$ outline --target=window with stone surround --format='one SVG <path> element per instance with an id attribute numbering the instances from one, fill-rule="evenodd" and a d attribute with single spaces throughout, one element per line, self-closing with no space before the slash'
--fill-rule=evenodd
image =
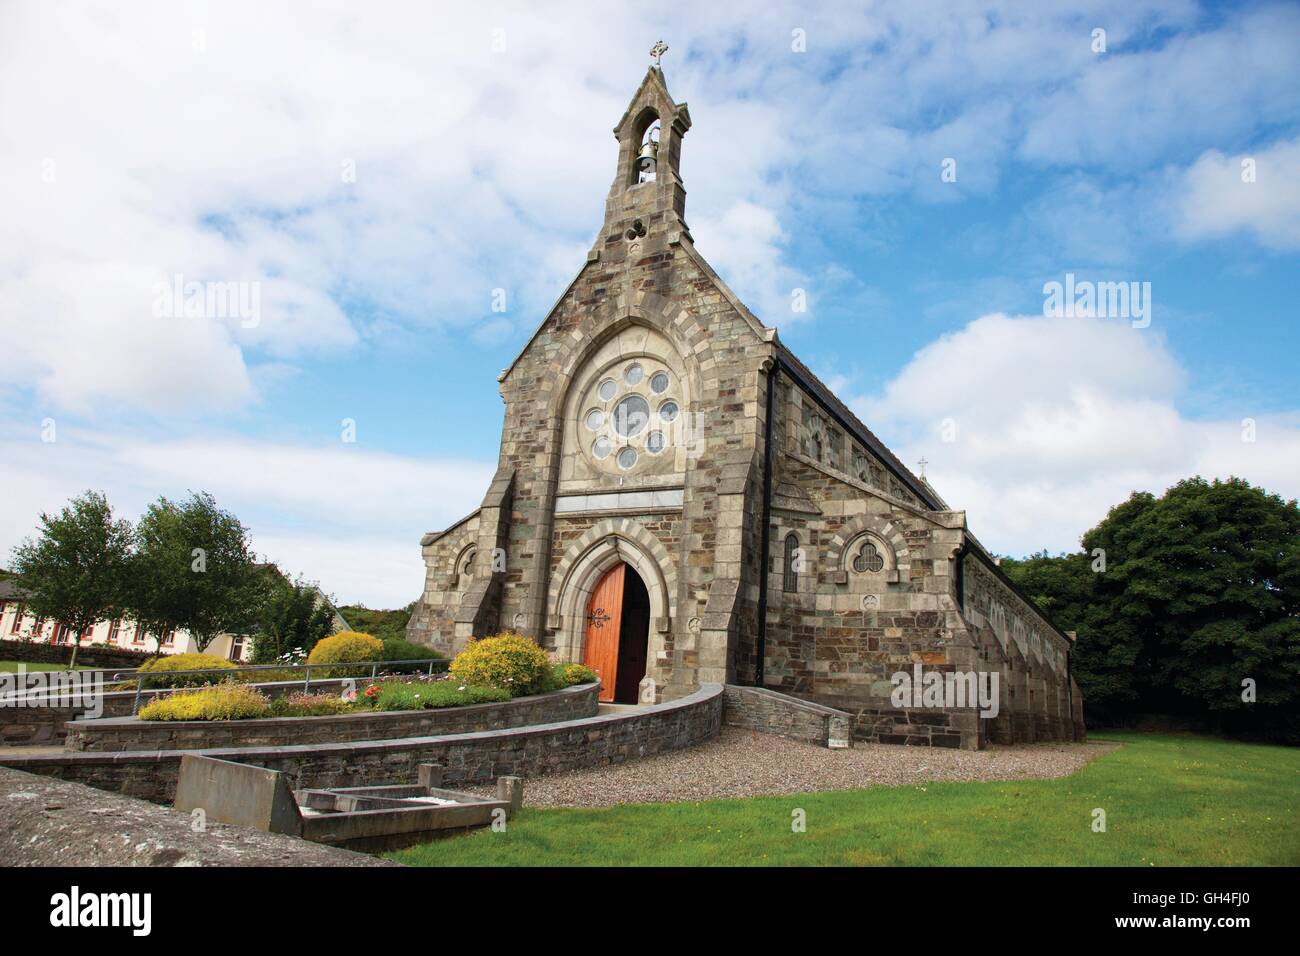
<path id="1" fill-rule="evenodd" d="M 783 570 L 783 591 L 793 593 L 798 591 L 798 585 L 799 541 L 797 535 L 792 532 L 785 539 Z"/>
<path id="2" fill-rule="evenodd" d="M 861 544 L 853 560 L 853 569 L 859 573 L 878 573 L 884 568 L 885 562 L 876 545 L 870 541 L 866 541 Z"/>
<path id="3" fill-rule="evenodd" d="M 579 414 L 578 443 L 585 457 L 600 472 L 620 477 L 652 469 L 659 472 L 666 451 L 684 444 L 686 417 L 683 412 L 687 398 L 678 372 L 663 362 L 649 356 L 641 356 L 620 361 L 604 370 L 582 398 Z"/>

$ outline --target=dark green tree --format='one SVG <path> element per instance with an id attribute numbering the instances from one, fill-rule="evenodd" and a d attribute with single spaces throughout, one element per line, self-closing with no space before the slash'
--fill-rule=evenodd
<path id="1" fill-rule="evenodd" d="M 301 580 L 289 581 L 276 573 L 258 620 L 256 632 L 253 638 L 253 662 L 259 664 L 272 663 L 293 650 L 309 652 L 318 641 L 333 632 L 333 612 L 316 587 Z"/>
<path id="2" fill-rule="evenodd" d="M 124 600 L 132 538 L 130 522 L 115 519 L 104 494 L 88 490 L 83 496 L 71 500 L 58 515 L 41 514 L 39 536 L 27 539 L 13 550 L 13 569 L 18 585 L 29 593 L 26 606 L 38 617 L 51 618 L 69 627 L 72 633 L 78 636 L 97 622 L 119 616 Z M 70 666 L 75 666 L 79 640 L 74 640 Z"/>
<path id="3" fill-rule="evenodd" d="M 1219 729 L 1298 739 L 1300 704 L 1300 508 L 1237 477 L 1209 482 L 1198 477 L 1181 481 L 1160 497 L 1136 492 L 1083 537 L 1083 553 L 1052 558 L 1040 554 L 1002 567 L 1064 627 L 1080 634 L 1072 665 L 1091 713 L 1108 719 L 1125 712 L 1190 714 L 1209 718 Z"/>
<path id="4" fill-rule="evenodd" d="M 259 616 L 268 590 L 268 577 L 256 562 L 248 541 L 247 529 L 234 515 L 219 508 L 211 495 L 200 491 L 182 503 L 162 498 L 150 505 L 136 527 L 136 550 L 129 569 L 128 612 L 138 623 L 143 623 L 159 642 L 166 631 L 181 628 L 191 633 L 200 652 L 222 633 L 250 633 Z"/>

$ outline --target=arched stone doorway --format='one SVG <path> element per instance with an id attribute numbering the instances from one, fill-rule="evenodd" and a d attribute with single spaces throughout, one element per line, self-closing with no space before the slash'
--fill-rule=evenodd
<path id="1" fill-rule="evenodd" d="M 637 703 L 639 685 L 647 670 L 650 611 L 650 601 L 647 588 L 635 569 L 625 562 L 619 562 L 605 572 L 591 592 L 585 620 L 584 662 L 601 676 L 600 698 L 602 702 Z"/>
<path id="2" fill-rule="evenodd" d="M 587 618 L 593 593 L 602 579 L 619 564 L 626 564 L 649 594 L 649 629 L 646 674 L 662 686 L 669 676 L 666 670 L 669 658 L 665 644 L 675 612 L 677 585 L 675 566 L 666 547 L 634 519 L 626 517 L 611 517 L 600 520 L 570 544 L 552 572 L 548 601 L 547 626 L 554 636 L 556 656 L 558 660 L 582 662 L 586 659 Z"/>

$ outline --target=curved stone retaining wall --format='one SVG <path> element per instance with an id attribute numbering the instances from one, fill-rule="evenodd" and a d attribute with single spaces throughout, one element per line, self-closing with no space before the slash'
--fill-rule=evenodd
<path id="1" fill-rule="evenodd" d="M 134 717 L 78 720 L 68 725 L 66 747 L 70 751 L 95 752 L 173 750 L 205 750 L 238 747 L 267 747 L 377 740 L 462 733 L 558 722 L 597 715 L 599 685 L 594 683 L 566 688 L 555 692 L 492 703 L 414 711 L 368 712 L 312 717 L 291 717 L 214 721 L 144 721 Z"/>
<path id="2" fill-rule="evenodd" d="M 699 744 L 716 736 L 722 723 L 723 687 L 707 683 L 690 695 L 662 704 L 556 723 L 485 732 L 376 741 L 256 748 L 252 747 L 198 751 L 204 755 L 285 771 L 295 789 L 416 782 L 418 764 L 435 762 L 444 765 L 444 786 L 490 781 L 502 775 L 531 776 L 622 762 Z M 160 802 L 173 800 L 182 755 L 188 751 L 174 751 L 0 755 L 0 766 L 67 779 Z"/>

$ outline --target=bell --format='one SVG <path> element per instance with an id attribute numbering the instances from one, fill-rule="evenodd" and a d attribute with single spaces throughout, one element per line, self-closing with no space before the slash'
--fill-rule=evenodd
<path id="1" fill-rule="evenodd" d="M 658 143 L 652 140 L 644 143 L 640 151 L 638 159 L 638 169 L 643 172 L 653 171 L 656 165 L 657 157 Z"/>

